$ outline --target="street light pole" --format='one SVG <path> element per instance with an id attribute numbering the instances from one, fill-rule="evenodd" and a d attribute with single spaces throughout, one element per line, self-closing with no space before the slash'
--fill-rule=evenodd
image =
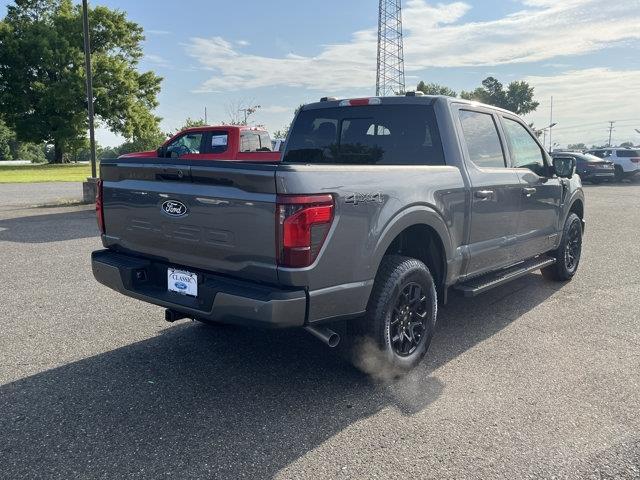
<path id="1" fill-rule="evenodd" d="M 84 43 L 85 60 L 86 80 L 86 91 L 88 111 L 88 116 L 91 158 L 91 172 L 92 178 L 97 178 L 96 165 L 96 154 L 94 128 L 94 109 L 92 85 L 92 77 L 90 51 L 89 27 L 88 18 L 88 9 L 87 0 L 83 0 L 82 4 L 83 8 L 83 21 Z"/>

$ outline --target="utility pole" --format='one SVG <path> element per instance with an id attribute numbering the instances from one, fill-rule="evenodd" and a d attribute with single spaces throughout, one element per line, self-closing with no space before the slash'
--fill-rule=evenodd
<path id="1" fill-rule="evenodd" d="M 83 10 L 83 22 L 84 44 L 86 79 L 86 91 L 88 111 L 88 116 L 91 158 L 91 174 L 94 179 L 97 177 L 96 166 L 96 154 L 94 128 L 94 107 L 92 85 L 91 57 L 90 50 L 89 28 L 88 17 L 88 9 L 87 0 L 83 0 L 82 4 Z"/>
<path id="2" fill-rule="evenodd" d="M 614 129 L 613 124 L 614 126 L 615 121 L 609 121 L 609 125 L 610 124 L 608 129 L 609 131 L 609 136 L 608 147 L 611 147 L 612 139 L 612 133 Z"/>
<path id="3" fill-rule="evenodd" d="M 553 96 L 551 96 L 550 105 L 550 112 L 549 133 L 549 154 L 553 153 L 552 152 L 552 128 L 554 124 L 553 123 Z"/>
<path id="4" fill-rule="evenodd" d="M 379 0 L 378 35 L 376 87 L 376 96 L 382 96 L 404 94 L 405 90 L 405 83 L 401 5 L 401 0 Z"/>
<path id="5" fill-rule="evenodd" d="M 207 108 L 205 105 L 204 110 L 204 122 L 206 126 L 208 124 L 207 119 Z"/>

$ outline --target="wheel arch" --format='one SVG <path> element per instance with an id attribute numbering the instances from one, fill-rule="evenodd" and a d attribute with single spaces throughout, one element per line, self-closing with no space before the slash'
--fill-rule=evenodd
<path id="1" fill-rule="evenodd" d="M 563 221 L 562 226 L 564 226 L 566 220 L 571 213 L 575 213 L 580 219 L 583 227 L 583 232 L 585 227 L 584 210 L 584 199 L 579 196 L 575 196 L 572 200 Z"/>
<path id="2" fill-rule="evenodd" d="M 389 224 L 381 236 L 375 250 L 373 267 L 376 276 L 383 258 L 389 254 L 399 254 L 419 259 L 425 263 L 432 273 L 440 294 L 446 282 L 448 261 L 452 256 L 452 247 L 449 232 L 444 220 L 435 210 L 423 207 L 409 209 L 402 212 Z"/>

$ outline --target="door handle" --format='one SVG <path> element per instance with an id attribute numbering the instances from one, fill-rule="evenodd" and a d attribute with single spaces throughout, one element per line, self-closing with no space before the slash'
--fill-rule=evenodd
<path id="1" fill-rule="evenodd" d="M 494 194 L 494 190 L 477 190 L 479 191 L 475 191 L 474 195 L 476 198 L 484 200 L 492 198 Z"/>
<path id="2" fill-rule="evenodd" d="M 537 189 L 533 187 L 526 187 L 524 188 L 523 189 L 523 193 L 526 197 L 530 197 L 532 194 L 536 193 Z"/>

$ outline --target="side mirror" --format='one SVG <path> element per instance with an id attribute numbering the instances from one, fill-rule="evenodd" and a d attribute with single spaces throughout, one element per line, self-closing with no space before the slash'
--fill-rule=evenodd
<path id="1" fill-rule="evenodd" d="M 576 165 L 576 159 L 571 157 L 558 157 L 553 159 L 553 165 L 555 172 L 558 177 L 571 179 L 573 175 Z"/>
<path id="2" fill-rule="evenodd" d="M 156 152 L 157 152 L 157 156 L 160 158 L 162 158 L 166 157 L 167 150 L 166 147 L 162 146 L 158 148 Z"/>

